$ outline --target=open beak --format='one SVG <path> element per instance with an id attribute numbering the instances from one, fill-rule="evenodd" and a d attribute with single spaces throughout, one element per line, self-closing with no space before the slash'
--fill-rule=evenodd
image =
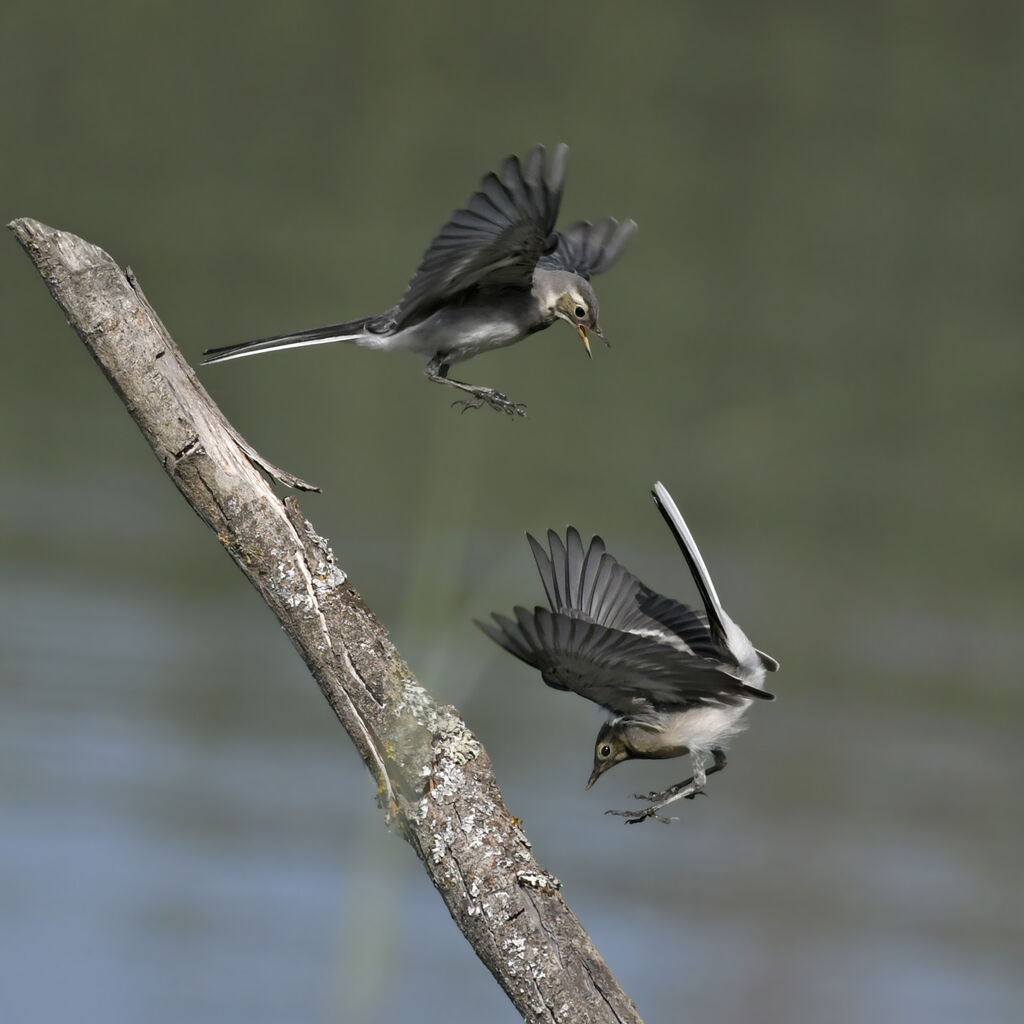
<path id="1" fill-rule="evenodd" d="M 592 355 L 589 339 L 582 324 L 577 324 L 576 328 L 580 336 L 587 353 L 588 357 L 593 358 Z"/>

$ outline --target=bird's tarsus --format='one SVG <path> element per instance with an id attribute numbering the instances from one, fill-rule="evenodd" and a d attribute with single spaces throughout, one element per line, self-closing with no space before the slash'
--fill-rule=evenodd
<path id="1" fill-rule="evenodd" d="M 632 795 L 634 799 L 647 801 L 652 804 L 661 804 L 673 798 L 692 798 L 704 790 L 693 785 L 695 778 L 691 777 L 670 787 L 663 791 L 657 792 L 652 791 L 645 794 L 636 793 Z M 688 793 L 683 791 L 692 787 L 692 791 Z"/>
<path id="2" fill-rule="evenodd" d="M 704 788 L 707 776 L 723 770 L 727 763 L 726 755 L 720 747 L 712 749 L 713 765 L 705 770 L 698 760 L 696 774 L 676 784 L 661 792 L 650 792 L 646 794 L 633 794 L 634 799 L 649 801 L 650 806 L 641 810 L 623 811 L 611 810 L 604 813 L 625 816 L 629 824 L 639 823 L 649 818 L 665 823 L 679 819 L 662 817 L 656 813 L 668 804 L 680 799 L 693 799 L 700 794 L 707 795 Z"/>
<path id="3" fill-rule="evenodd" d="M 673 794 L 674 787 L 668 790 L 660 792 L 651 792 L 644 794 L 636 793 L 632 794 L 633 799 L 649 801 L 653 803 Z M 692 799 L 699 795 L 708 795 L 705 789 L 699 789 L 684 796 L 687 799 Z M 683 785 L 687 784 L 693 780 L 688 780 Z"/>
<path id="4" fill-rule="evenodd" d="M 452 403 L 453 407 L 461 407 L 461 412 L 479 408 L 485 404 L 497 411 L 513 416 L 526 416 L 525 405 L 513 402 L 505 394 L 493 389 L 447 378 L 449 366 L 432 361 L 424 371 L 429 380 L 456 388 L 471 396 L 470 398 L 457 400 Z"/>

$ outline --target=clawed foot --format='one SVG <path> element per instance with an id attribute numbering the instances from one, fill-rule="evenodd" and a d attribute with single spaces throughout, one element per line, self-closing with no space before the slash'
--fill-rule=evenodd
<path id="1" fill-rule="evenodd" d="M 662 817 L 657 812 L 668 804 L 680 799 L 693 799 L 704 790 L 691 778 L 662 792 L 651 792 L 647 794 L 633 794 L 634 799 L 650 801 L 651 806 L 638 810 L 609 810 L 604 813 L 625 817 L 629 824 L 641 823 L 649 818 L 667 824 L 679 819 Z"/>
<path id="2" fill-rule="evenodd" d="M 603 813 L 610 815 L 622 816 L 626 818 L 626 823 L 631 824 L 641 823 L 649 818 L 665 824 L 669 824 L 680 819 L 665 817 L 657 814 L 657 806 L 653 806 L 640 810 L 608 810 Z"/>
<path id="3" fill-rule="evenodd" d="M 448 378 L 449 366 L 436 358 L 425 368 L 425 374 L 429 380 L 455 388 L 469 395 L 469 398 L 455 401 L 451 405 L 461 407 L 461 412 L 479 408 L 485 404 L 497 411 L 513 416 L 526 416 L 525 405 L 515 403 L 502 393 L 493 389 Z"/>
<path id="4" fill-rule="evenodd" d="M 463 413 L 468 410 L 480 408 L 485 404 L 499 412 L 505 413 L 512 416 L 526 416 L 525 405 L 513 402 L 505 394 L 489 389 L 482 389 L 474 393 L 474 397 L 463 400 L 458 400 L 452 403 L 452 407 L 460 407 Z"/>
<path id="5" fill-rule="evenodd" d="M 650 792 L 646 794 L 633 794 L 633 799 L 649 801 L 650 807 L 637 810 L 609 810 L 604 813 L 625 817 L 628 824 L 640 823 L 650 818 L 666 824 L 679 819 L 663 817 L 657 813 L 669 804 L 681 799 L 693 799 L 704 791 L 707 776 L 722 770 L 727 765 L 726 756 L 720 748 L 712 749 L 713 765 L 705 771 L 701 759 L 695 760 L 695 775 L 660 792 Z"/>

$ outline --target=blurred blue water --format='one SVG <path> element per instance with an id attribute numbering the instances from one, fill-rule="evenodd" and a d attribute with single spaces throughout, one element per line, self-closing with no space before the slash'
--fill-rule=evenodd
<path id="1" fill-rule="evenodd" d="M 364 771 L 280 631 L 242 590 L 220 598 L 171 597 L 154 586 L 97 587 L 84 573 L 66 571 L 41 580 L 25 572 L 4 579 L 2 637 L 5 708 L 0 723 L 0 774 L 5 823 L 0 841 L 4 1020 L 55 1020 L 82 1010 L 111 1020 L 322 1019 L 385 1021 L 447 1005 L 456 986 L 459 1019 L 514 1020 L 493 982 L 474 961 L 409 850 L 383 827 Z M 755 712 L 751 730 L 737 739 L 729 771 L 670 828 L 627 828 L 600 813 L 634 790 L 675 780 L 675 764 L 628 765 L 583 792 L 596 715 L 503 661 L 454 620 L 448 627 L 465 643 L 432 682 L 445 700 L 451 686 L 494 758 L 507 798 L 623 985 L 651 1020 L 671 1020 L 677 1005 L 711 1019 L 852 1021 L 874 1015 L 905 1021 L 1011 1020 L 1024 994 L 1018 955 L 1024 939 L 1018 787 L 1024 764 L 1013 719 L 974 721 L 960 709 L 934 707 L 913 677 L 891 703 L 813 687 L 789 694 L 780 675 L 781 702 Z M 878 651 L 853 652 L 846 672 L 877 671 Z M 988 645 L 1015 654 L 1016 636 L 991 634 Z"/>

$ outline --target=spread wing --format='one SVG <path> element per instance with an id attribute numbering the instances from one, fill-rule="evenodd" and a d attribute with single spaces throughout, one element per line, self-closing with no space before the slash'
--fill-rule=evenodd
<path id="1" fill-rule="evenodd" d="M 553 251 L 540 259 L 540 266 L 570 271 L 588 280 L 594 275 L 608 270 L 621 256 L 637 228 L 636 222 L 630 219 L 620 223 L 609 216 L 594 225 L 587 221 L 576 222 L 563 232 L 557 233 L 557 244 Z"/>
<path id="2" fill-rule="evenodd" d="M 531 287 L 533 272 L 541 255 L 552 250 L 557 242 L 553 234 L 563 190 L 568 149 L 564 144 L 557 146 L 546 168 L 544 146 L 535 146 L 521 162 L 516 155 L 505 159 L 499 173 L 488 173 L 466 207 L 455 212 L 428 248 L 397 309 L 398 328 L 420 321 L 460 293 L 475 287 Z"/>
<path id="3" fill-rule="evenodd" d="M 570 690 L 618 715 L 634 712 L 637 700 L 659 707 L 683 707 L 698 704 L 736 704 L 745 698 L 765 696 L 763 691 L 754 690 L 721 669 L 718 662 L 687 653 L 651 637 L 623 631 L 537 606 L 532 612 L 518 606 L 514 609 L 515 620 L 493 613 L 493 622 L 476 622 L 489 637 L 519 659 L 539 670 L 545 683 L 557 689 Z"/>
<path id="4" fill-rule="evenodd" d="M 597 623 L 620 631 L 653 635 L 664 643 L 704 657 L 721 659 L 722 653 L 712 639 L 705 616 L 686 605 L 657 593 L 645 585 L 608 553 L 601 537 L 595 535 L 586 551 L 577 528 L 571 526 L 567 529 L 565 543 L 554 531 L 548 530 L 546 550 L 531 534 L 527 536 L 551 610 Z"/>

